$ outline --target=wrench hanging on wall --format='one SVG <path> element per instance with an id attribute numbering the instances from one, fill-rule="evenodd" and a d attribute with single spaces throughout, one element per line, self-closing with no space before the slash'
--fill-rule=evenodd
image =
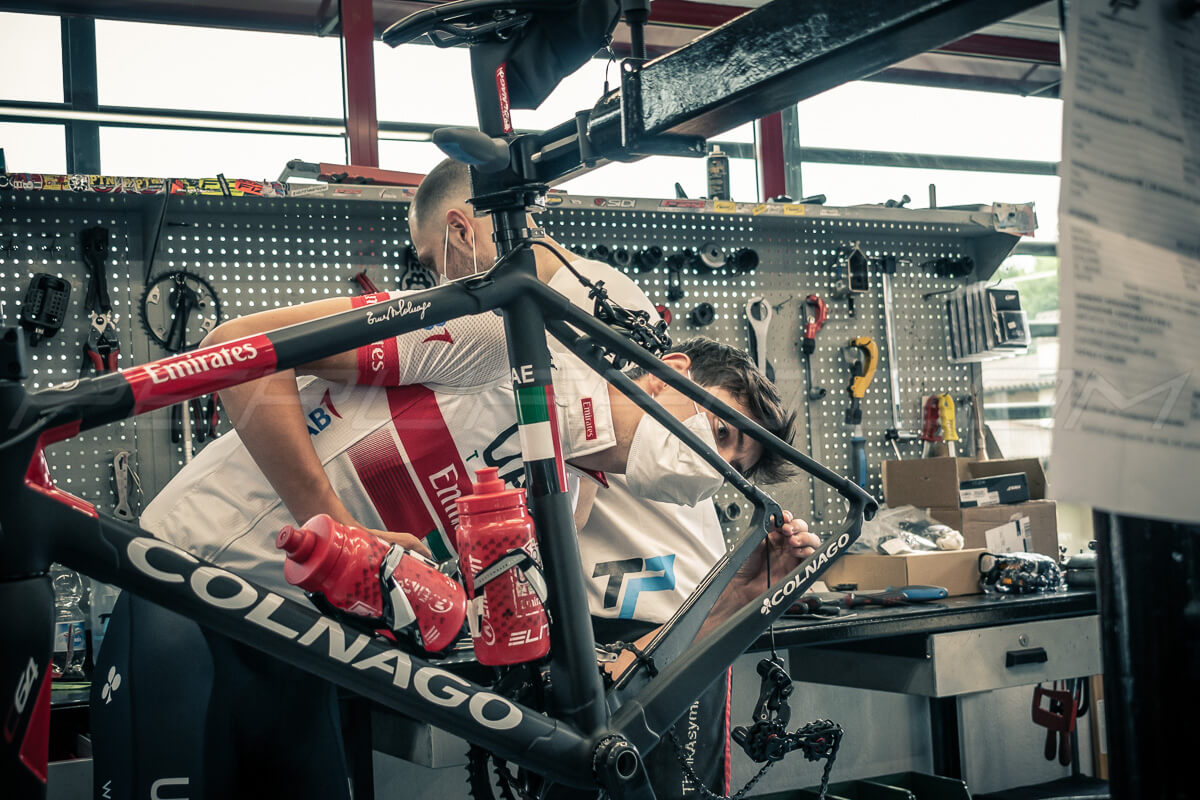
<path id="1" fill-rule="evenodd" d="M 760 295 L 749 298 L 746 307 L 746 313 L 750 331 L 750 353 L 754 358 L 759 369 L 769 380 L 774 381 L 774 369 L 766 357 L 767 337 L 770 323 L 773 316 L 773 307 Z"/>

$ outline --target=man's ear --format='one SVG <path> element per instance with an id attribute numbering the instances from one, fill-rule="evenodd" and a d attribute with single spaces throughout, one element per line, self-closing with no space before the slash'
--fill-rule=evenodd
<path id="1" fill-rule="evenodd" d="M 689 356 L 684 353 L 678 352 L 673 352 L 665 354 L 661 359 L 662 361 L 676 370 L 681 373 L 685 373 L 691 368 L 691 361 Z"/>
<path id="2" fill-rule="evenodd" d="M 664 355 L 660 360 L 681 374 L 685 374 L 690 369 L 691 363 L 690 357 L 683 353 L 674 352 Z M 667 386 L 665 382 L 653 374 L 647 373 L 647 380 L 644 387 L 648 394 L 654 397 Z"/>
<path id="3" fill-rule="evenodd" d="M 445 221 L 447 227 L 450 246 L 465 252 L 472 252 L 475 233 L 470 221 L 461 209 L 452 206 L 446 210 Z"/>

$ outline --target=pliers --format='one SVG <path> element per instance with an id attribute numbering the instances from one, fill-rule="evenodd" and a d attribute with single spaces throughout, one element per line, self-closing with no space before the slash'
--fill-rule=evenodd
<path id="1" fill-rule="evenodd" d="M 89 360 L 96 373 L 116 371 L 120 352 L 115 325 L 118 316 L 113 312 L 106 281 L 106 262 L 109 251 L 109 231 L 102 227 L 92 227 L 80 232 L 81 257 L 88 269 L 90 278 L 84 309 L 90 316 L 89 334 L 84 346 L 84 357 L 80 372 L 82 377 L 86 373 Z"/>
<path id="2" fill-rule="evenodd" d="M 89 315 L 91 320 L 88 337 L 84 345 L 84 358 L 80 373 L 82 378 L 86 373 L 90 362 L 92 368 L 98 373 L 108 372 L 117 370 L 120 351 L 116 330 L 110 314 L 93 312 Z"/>

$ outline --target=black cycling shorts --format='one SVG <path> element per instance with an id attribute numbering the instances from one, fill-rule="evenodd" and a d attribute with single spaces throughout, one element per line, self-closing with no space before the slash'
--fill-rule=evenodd
<path id="1" fill-rule="evenodd" d="M 197 623 L 125 592 L 116 602 L 96 664 L 91 695 L 95 798 L 162 800 L 288 797 L 300 800 L 349 800 L 350 792 L 336 696 L 333 685 L 234 641 L 201 628 Z"/>

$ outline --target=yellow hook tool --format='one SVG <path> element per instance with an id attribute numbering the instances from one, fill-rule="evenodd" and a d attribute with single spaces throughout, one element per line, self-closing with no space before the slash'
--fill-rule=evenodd
<path id="1" fill-rule="evenodd" d="M 846 390 L 851 400 L 846 410 L 845 421 L 850 430 L 850 436 L 852 451 L 852 474 L 858 485 L 865 487 L 867 480 L 867 470 L 865 450 L 865 438 L 863 433 L 861 401 L 874 377 L 879 355 L 878 346 L 872 338 L 867 336 L 859 336 L 842 348 L 843 356 L 851 372 L 851 380 Z"/>

